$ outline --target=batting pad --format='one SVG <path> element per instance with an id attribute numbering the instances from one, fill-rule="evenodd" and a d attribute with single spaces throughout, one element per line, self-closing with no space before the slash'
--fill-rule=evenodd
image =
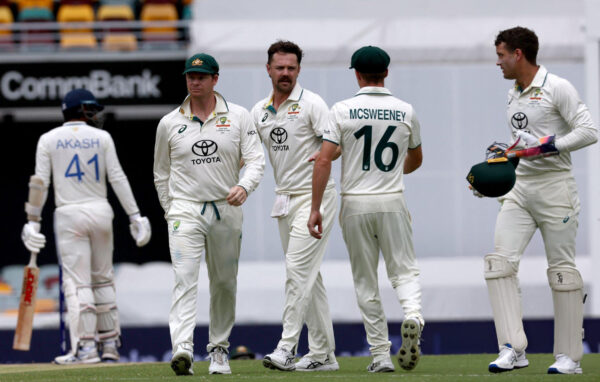
<path id="1" fill-rule="evenodd" d="M 89 285 L 79 285 L 77 288 L 77 295 L 79 303 L 78 333 L 80 341 L 85 341 L 94 340 L 95 336 L 97 323 L 96 314 L 96 309 L 91 288 Z"/>
<path id="2" fill-rule="evenodd" d="M 78 331 L 79 325 L 79 301 L 77 295 L 77 289 L 73 280 L 65 276 L 63 283 L 65 300 L 67 307 L 67 316 L 71 348 L 74 353 L 77 349 L 77 345 L 79 341 L 79 335 Z"/>
<path id="3" fill-rule="evenodd" d="M 516 271 L 516 266 L 510 263 L 505 257 L 495 254 L 489 254 L 484 257 L 484 274 L 488 288 L 489 297 L 492 308 L 499 349 L 506 344 L 510 344 L 515 351 L 520 352 L 524 351 L 527 346 L 527 340 L 524 330 L 522 320 L 522 313 L 520 293 Z"/>
<path id="4" fill-rule="evenodd" d="M 120 326 L 116 302 L 116 294 L 113 282 L 107 282 L 109 283 L 95 284 L 92 285 L 97 312 L 97 324 L 98 334 L 100 341 L 111 340 L 120 335 Z"/>
<path id="5" fill-rule="evenodd" d="M 570 357 L 573 361 L 577 362 L 582 359 L 583 351 L 583 281 L 580 274 L 576 269 L 563 267 L 552 267 L 547 270 L 547 276 L 552 292 L 555 318 L 554 329 L 554 355 L 560 354 L 564 354 Z"/>

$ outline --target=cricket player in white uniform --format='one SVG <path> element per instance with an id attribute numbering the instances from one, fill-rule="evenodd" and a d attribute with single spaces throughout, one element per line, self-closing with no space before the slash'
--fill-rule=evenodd
<path id="1" fill-rule="evenodd" d="M 92 93 L 84 89 L 75 89 L 66 94 L 62 103 L 62 110 L 66 123 L 40 136 L 36 152 L 35 175 L 40 176 L 46 188 L 53 182 L 55 199 L 54 227 L 57 245 L 57 251 L 64 275 L 62 285 L 68 310 L 69 329 L 72 349 L 68 354 L 54 358 L 57 364 L 94 363 L 104 361 L 114 361 L 119 360 L 120 330 L 116 300 L 112 259 L 113 253 L 113 211 L 107 200 L 106 177 L 131 221 L 131 233 L 138 246 L 144 246 L 150 239 L 151 231 L 148 219 L 141 216 L 126 176 L 121 168 L 112 138 L 108 132 L 92 126 L 100 120 L 98 114 L 103 108 L 96 100 Z M 39 223 L 29 222 L 23 228 L 22 237 L 27 249 L 38 252 L 44 245 L 45 239 L 39 231 Z M 40 216 L 42 208 L 36 209 L 27 204 L 28 213 Z M 98 344 L 101 352 L 99 357 Z"/>
<path id="2" fill-rule="evenodd" d="M 508 93 L 507 118 L 514 142 L 519 139 L 519 146 L 507 155 L 521 157 L 516 173 L 517 177 L 514 189 L 499 199 L 502 205 L 496 221 L 494 252 L 485 256 L 485 273 L 494 319 L 500 354 L 489 366 L 490 372 L 500 372 L 528 366 L 526 355 L 527 339 L 523 330 L 520 291 L 517 275 L 521 256 L 535 231 L 539 228 L 543 237 L 548 264 L 547 275 L 553 298 L 555 316 L 554 335 L 554 354 L 556 362 L 549 367 L 548 373 L 581 374 L 580 362 L 583 351 L 583 305 L 584 301 L 583 282 L 575 263 L 575 242 L 580 206 L 575 180 L 571 172 L 571 152 L 597 142 L 597 130 L 586 107 L 581 101 L 575 88 L 566 80 L 548 72 L 545 67 L 536 64 L 538 40 L 534 32 L 525 28 L 517 27 L 499 32 L 495 41 L 498 65 L 506 79 L 516 80 L 514 86 Z"/>
<path id="3" fill-rule="evenodd" d="M 403 175 L 415 171 L 422 163 L 420 126 L 412 106 L 394 97 L 384 85 L 390 59 L 387 53 L 380 48 L 369 46 L 356 50 L 351 60 L 360 89 L 354 97 L 337 103 L 332 107 L 328 126 L 324 133 L 321 151 L 316 161 L 313 176 L 313 199 L 308 227 L 312 235 L 318 238 L 322 236 L 322 224 L 324 217 L 320 211 L 324 191 L 328 183 L 332 160 L 337 147 L 341 146 L 342 166 L 342 179 L 341 186 L 342 204 L 340 218 L 343 235 L 349 254 L 358 304 L 362 315 L 373 360 L 366 370 L 373 372 L 387 372 L 395 369 L 390 357 L 391 342 L 378 288 L 377 270 L 380 249 L 384 258 L 389 279 L 404 310 L 405 318 L 402 324 L 402 345 L 397 358 L 401 367 L 409 371 L 415 367 L 420 357 L 419 339 L 424 323 L 421 311 L 421 290 L 419 282 L 419 271 L 413 247 L 410 216 L 403 195 Z"/>
<path id="4" fill-rule="evenodd" d="M 205 251 L 210 287 L 210 315 L 208 352 L 211 360 L 209 374 L 231 374 L 228 360 L 229 336 L 234 323 L 237 282 L 237 274 L 242 232 L 242 205 L 248 196 L 258 185 L 263 176 L 265 159 L 258 135 L 247 110 L 229 102 L 213 89 L 218 80 L 219 65 L 211 55 L 200 53 L 186 60 L 184 72 L 189 95 L 180 106 L 162 118 L 157 128 L 154 159 L 154 177 L 156 189 L 168 223 L 169 245 L 175 278 L 169 322 L 173 353 L 171 366 L 177 375 L 193 375 L 193 331 L 195 326 L 197 286 L 201 256 Z M 240 178 L 240 167 L 244 162 L 246 169 Z"/>
<path id="5" fill-rule="evenodd" d="M 340 369 L 334 354 L 335 346 L 333 329 L 326 292 L 319 269 L 323 258 L 336 211 L 336 193 L 333 179 L 329 178 L 326 189 L 324 206 L 326 219 L 323 240 L 317 240 L 310 235 L 306 226 L 310 211 L 313 162 L 320 149 L 323 131 L 327 124 L 329 109 L 320 96 L 302 87 L 297 83 L 303 51 L 293 42 L 277 41 L 268 48 L 267 71 L 272 81 L 273 89 L 270 95 L 256 104 L 250 113 L 268 153 L 274 172 L 276 187 L 276 197 L 271 216 L 278 219 L 280 235 L 286 261 L 286 296 L 283 317 L 283 330 L 281 338 L 274 352 L 265 356 L 263 362 L 266 367 L 287 371 L 332 371 Z M 309 334 L 309 353 L 298 362 L 294 363 L 299 338 L 304 322 L 307 323 Z"/>

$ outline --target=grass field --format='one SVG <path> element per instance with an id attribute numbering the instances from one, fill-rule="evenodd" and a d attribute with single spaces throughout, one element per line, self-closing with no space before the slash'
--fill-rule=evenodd
<path id="1" fill-rule="evenodd" d="M 527 354 L 531 366 L 522 369 L 500 374 L 487 373 L 487 365 L 496 356 L 487 354 L 471 355 L 424 356 L 415 370 L 407 372 L 397 368 L 395 373 L 372 374 L 365 371 L 370 359 L 365 357 L 339 357 L 340 370 L 335 372 L 280 372 L 264 368 L 260 360 L 250 361 L 231 361 L 232 375 L 208 375 L 208 362 L 194 362 L 195 375 L 190 377 L 176 377 L 167 363 L 144 363 L 73 366 L 61 366 L 49 364 L 34 364 L 4 365 L 0 366 L 0 382 L 32 381 L 57 382 L 84 381 L 172 381 L 191 380 L 214 381 L 218 380 L 229 381 L 340 381 L 393 381 L 397 380 L 408 381 L 473 381 L 478 380 L 497 381 L 504 380 L 519 381 L 548 381 L 553 380 L 600 381 L 600 354 L 586 354 L 582 363 L 583 375 L 560 376 L 546 374 L 547 367 L 553 362 L 552 354 Z"/>

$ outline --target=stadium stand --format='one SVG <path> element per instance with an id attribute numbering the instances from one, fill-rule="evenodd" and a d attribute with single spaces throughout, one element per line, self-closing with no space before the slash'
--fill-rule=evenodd
<path id="1" fill-rule="evenodd" d="M 91 23 L 95 20 L 94 10 L 91 4 L 81 3 L 62 3 L 58 11 L 57 21 L 62 24 L 60 32 L 60 50 L 91 50 L 96 49 L 97 45 L 96 37 L 92 31 L 92 27 Z"/>
<path id="2" fill-rule="evenodd" d="M 144 49 L 172 49 L 177 47 L 178 32 L 175 26 L 151 26 L 142 28 L 142 37 Z M 143 21 L 157 21 L 161 22 L 178 20 L 178 13 L 174 4 L 168 2 L 162 3 L 145 2 L 142 7 L 140 18 Z"/>
<path id="3" fill-rule="evenodd" d="M 56 37 L 54 31 L 49 29 L 45 29 L 40 27 L 41 28 L 27 29 L 21 31 L 19 40 L 20 44 L 20 50 L 24 52 L 32 52 L 51 51 L 54 49 L 53 45 Z M 54 13 L 49 8 L 43 7 L 29 7 L 19 11 L 18 21 L 21 23 L 34 23 L 39 26 L 43 26 L 44 23 L 50 23 L 54 21 Z"/>
<path id="4" fill-rule="evenodd" d="M 13 36 L 11 29 L 0 29 L 0 51 L 10 51 L 14 49 Z M 0 5 L 0 26 L 4 26 L 9 27 L 14 21 L 13 15 L 11 10 L 8 5 Z"/>
<path id="5" fill-rule="evenodd" d="M 45 8 L 53 12 L 54 10 L 54 0 L 14 0 L 17 5 L 19 12 L 23 10 L 23 9 L 32 8 Z"/>
<path id="6" fill-rule="evenodd" d="M 156 51 L 181 49 L 187 47 L 189 40 L 188 26 L 192 19 L 192 0 L 0 0 L 0 51 L 11 53 L 57 52 L 87 50 L 100 50 L 110 52 L 148 50 Z"/>
<path id="7" fill-rule="evenodd" d="M 134 20 L 134 12 L 130 5 L 126 4 L 102 4 L 98 9 L 97 20 L 103 22 L 113 21 L 114 22 L 123 22 L 121 26 L 110 28 L 105 28 L 103 32 L 102 45 L 102 49 L 106 51 L 133 51 L 137 50 L 137 40 L 136 36 L 127 26 L 126 22 Z"/>

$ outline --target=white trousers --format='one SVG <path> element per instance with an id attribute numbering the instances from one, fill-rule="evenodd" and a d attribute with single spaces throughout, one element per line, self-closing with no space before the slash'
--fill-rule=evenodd
<path id="1" fill-rule="evenodd" d="M 360 309 L 372 355 L 389 354 L 391 343 L 389 339 L 387 322 L 380 296 L 377 273 L 380 249 L 385 262 L 388 278 L 395 290 L 406 317 L 416 318 L 424 325 L 421 309 L 421 291 L 419 280 L 420 273 L 414 251 L 410 216 L 402 193 L 368 196 L 343 196 L 340 220 L 344 239 L 349 253 L 357 301 Z"/>
<path id="2" fill-rule="evenodd" d="M 234 323 L 237 285 L 237 278 L 242 229 L 242 208 L 231 206 L 225 201 L 201 203 L 173 200 L 167 216 L 170 252 L 175 278 L 169 322 L 173 352 L 181 344 L 193 349 L 193 333 L 196 322 L 196 307 L 199 270 L 202 253 L 205 252 L 209 281 L 210 300 L 209 319 L 209 342 L 207 346 L 208 353 L 217 346 L 228 350 L 229 344 L 228 339 Z"/>
<path id="3" fill-rule="evenodd" d="M 536 176 L 519 177 L 513 189 L 506 195 L 499 199 L 502 205 L 496 220 L 494 254 L 504 257 L 517 272 L 522 254 L 535 232 L 539 228 L 542 236 L 549 268 L 563 267 L 576 269 L 575 259 L 576 237 L 580 207 L 576 184 L 571 172 L 564 172 L 552 172 Z M 511 339 L 498 336 L 498 343 L 499 349 Z M 515 316 L 509 320 L 523 323 L 519 312 L 514 312 Z M 494 307 L 501 311 L 513 311 L 502 306 Z M 502 304 L 498 301 L 492 301 L 492 304 Z M 555 325 L 564 325 L 555 321 Z"/>
<path id="4" fill-rule="evenodd" d="M 523 253 L 535 232 L 539 228 L 544 242 L 545 250 L 549 267 L 562 267 L 575 268 L 575 242 L 578 225 L 578 217 L 580 210 L 580 204 L 575 181 L 570 172 L 555 172 L 537 176 L 519 177 L 516 184 L 511 192 L 499 199 L 503 203 L 497 217 L 495 233 L 495 253 L 506 257 L 508 261 L 518 264 Z"/>
<path id="5" fill-rule="evenodd" d="M 320 272 L 320 268 L 326 249 L 327 242 L 335 219 L 337 194 L 335 188 L 331 187 L 325 191 L 322 204 L 323 226 L 323 235 L 321 239 L 315 239 L 308 232 L 307 224 L 310 213 L 312 193 L 290 196 L 290 208 L 287 216 L 278 218 L 279 229 L 282 245 L 285 253 L 286 265 L 285 305 L 283 315 L 283 331 L 278 346 L 295 352 L 304 322 L 308 325 L 308 333 L 309 355 L 316 361 L 323 362 L 329 355 L 330 361 L 334 361 L 335 344 L 332 324 L 326 292 Z"/>
<path id="6" fill-rule="evenodd" d="M 109 338 L 119 334 L 120 330 L 116 308 L 116 297 L 113 282 L 114 277 L 113 264 L 113 231 L 112 227 L 113 213 L 111 206 L 106 200 L 61 206 L 56 209 L 54 215 L 54 225 L 57 249 L 63 271 L 63 289 L 67 306 L 71 346 L 74 350 L 79 339 L 86 340 L 93 340 L 98 330 L 102 333 L 108 333 Z"/>

